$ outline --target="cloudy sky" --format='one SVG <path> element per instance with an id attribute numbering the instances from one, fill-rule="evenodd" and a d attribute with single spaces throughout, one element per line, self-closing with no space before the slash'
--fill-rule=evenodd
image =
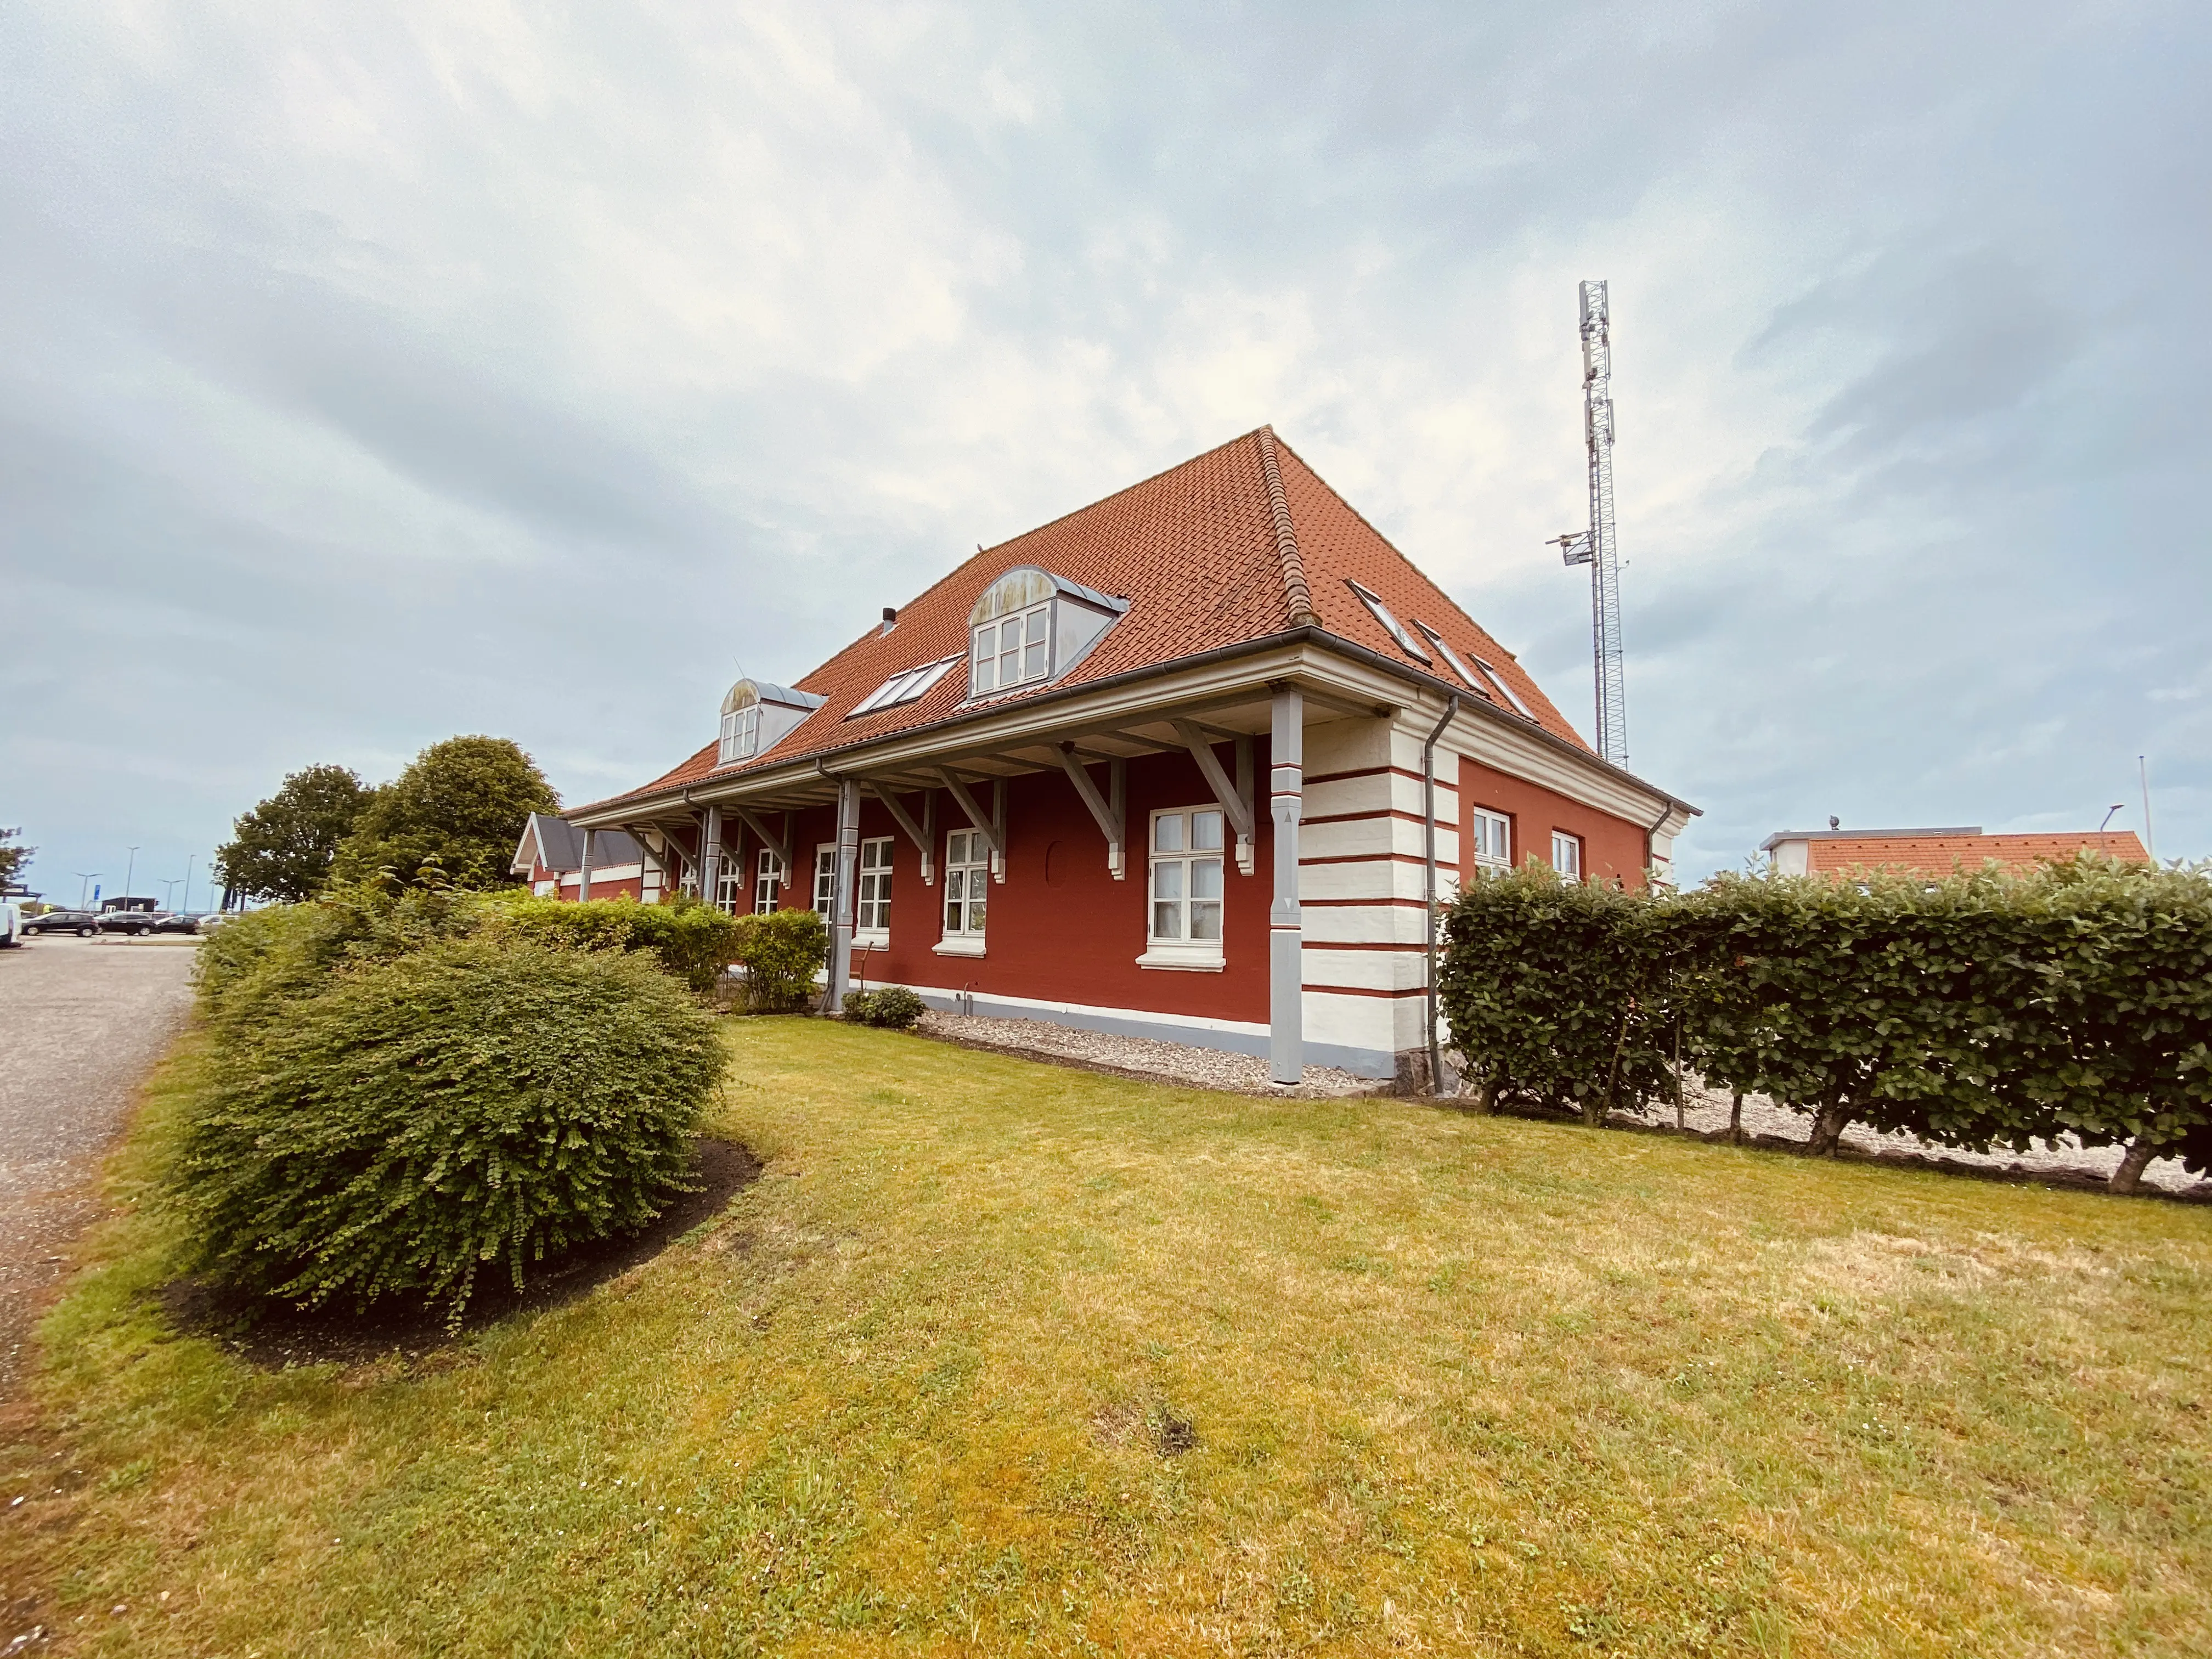
<path id="1" fill-rule="evenodd" d="M 1690 872 L 1730 865 L 1782 827 L 1978 823 L 1996 830 L 2142 825 L 2136 757 L 2148 755 L 2160 854 L 2212 854 L 2212 581 L 2205 530 L 2212 14 L 2194 3 L 1245 6 L 198 4 L 20 0 L 0 11 L 0 811 L 40 848 L 33 884 L 74 898 L 84 872 L 159 894 L 290 769 L 335 760 L 376 781 L 453 732 L 512 735 L 574 800 L 641 782 L 706 739 L 735 672 L 795 677 L 963 556 L 1267 421 L 1521 657 L 1588 729 L 1588 586 L 1543 544 L 1583 515 L 1576 282 L 1605 276 L 1613 295 L 1632 767 L 1706 809 L 1681 849 Z"/>

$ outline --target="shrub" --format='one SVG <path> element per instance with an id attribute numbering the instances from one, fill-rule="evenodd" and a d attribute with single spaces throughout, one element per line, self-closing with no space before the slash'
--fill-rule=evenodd
<path id="1" fill-rule="evenodd" d="M 292 1000 L 282 1018 L 234 1033 L 214 1050 L 208 1089 L 189 1124 L 172 1192 L 199 1252 L 196 1266 L 219 1281 L 312 1306 L 343 1292 L 362 1305 L 392 1294 L 442 1303 L 458 1322 L 483 1264 L 501 1262 L 519 1288 L 527 1264 L 582 1242 L 634 1230 L 653 1217 L 684 1182 L 694 1127 L 724 1063 L 712 1018 L 647 962 L 609 952 L 577 952 L 504 939 L 451 939 L 337 972 L 320 994 Z"/>
<path id="2" fill-rule="evenodd" d="M 1856 880 L 1721 875 L 1675 905 L 1667 924 L 1670 958 L 1683 983 L 1690 1057 L 1708 1079 L 1742 1093 L 1760 1092 L 1814 1116 L 1810 1149 L 1828 1153 L 1852 1121 L 1984 1151 L 1992 1139 L 2033 1133 L 2033 1123 L 2009 1117 L 1993 1088 L 1993 1044 L 2027 1018 L 2042 982 L 2025 967 L 2029 931 L 2018 883 L 1992 873 L 1931 881 L 1923 877 L 1870 872 Z"/>
<path id="3" fill-rule="evenodd" d="M 1994 1083 L 2012 1121 L 2032 1125 L 2038 1134 L 2070 1132 L 2088 1146 L 2126 1143 L 2128 1151 L 2112 1182 L 2115 1191 L 2131 1192 L 2151 1158 L 2177 1156 L 2194 1173 L 2212 1169 L 2212 883 L 2204 869 L 2155 869 L 2086 857 L 2051 868 L 2033 887 L 2039 935 L 2033 964 L 2039 975 L 2035 1007 L 1993 1048 Z"/>
<path id="4" fill-rule="evenodd" d="M 1671 1010 L 1666 1005 L 1652 900 L 1609 884 L 1576 882 L 1534 865 L 1470 883 L 1448 910 L 1437 993 L 1450 1034 L 1487 1106 L 1510 1096 L 1528 1096 L 1554 1106 L 1571 1103 L 1595 1122 L 1616 1102 L 1638 1103 L 1670 1083 Z"/>
<path id="5" fill-rule="evenodd" d="M 702 995 L 715 989 L 729 963 L 737 958 L 740 930 L 738 919 L 696 898 L 681 895 L 659 904 L 645 905 L 628 897 L 578 903 L 523 896 L 509 898 L 503 895 L 485 905 L 486 925 L 490 930 L 580 949 L 651 950 L 664 967 Z"/>
<path id="6" fill-rule="evenodd" d="M 323 992 L 334 971 L 349 963 L 392 957 L 435 942 L 465 936 L 478 926 L 478 896 L 441 886 L 400 889 L 396 884 L 374 881 L 331 889 L 313 902 L 269 907 L 240 915 L 210 936 L 198 951 L 198 983 L 203 1010 L 219 1036 L 242 1033 L 276 1017 L 290 1003 Z"/>
<path id="7" fill-rule="evenodd" d="M 896 1030 L 910 1030 L 927 1010 L 926 1002 L 916 994 L 905 987 L 891 986 L 875 992 L 856 991 L 846 994 L 842 1009 L 846 1018 L 854 1023 Z"/>
<path id="8" fill-rule="evenodd" d="M 823 918 L 815 911 L 783 910 L 736 918 L 737 942 L 732 958 L 745 970 L 748 1008 L 757 1012 L 792 1012 L 803 1007 L 812 994 L 815 976 L 826 963 L 829 940 Z"/>

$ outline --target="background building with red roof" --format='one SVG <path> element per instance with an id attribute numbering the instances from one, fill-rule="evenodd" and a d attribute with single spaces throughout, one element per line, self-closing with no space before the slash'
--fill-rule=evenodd
<path id="1" fill-rule="evenodd" d="M 2086 852 L 2131 863 L 2149 863 L 2149 856 L 2133 831 L 1986 835 L 1977 825 L 1966 827 L 1778 832 L 1761 844 L 1778 875 L 1832 874 L 1879 869 L 1940 877 L 1978 871 L 1991 861 L 2009 871 L 2026 872 L 2045 861 L 2071 860 Z"/>
<path id="2" fill-rule="evenodd" d="M 1597 757 L 1509 652 L 1264 428 L 969 559 L 791 686 L 744 679 L 724 698 L 716 738 L 648 784 L 566 815 L 584 835 L 579 890 L 591 895 L 594 833 L 618 830 L 635 840 L 648 884 L 682 886 L 735 909 L 817 907 L 833 921 L 830 988 L 902 983 L 934 1004 L 1267 1054 L 1286 1083 L 1308 1062 L 1425 1079 L 1432 1053 L 1431 903 L 1473 867 L 1540 860 L 1584 878 L 1646 882 L 1695 808 Z"/>

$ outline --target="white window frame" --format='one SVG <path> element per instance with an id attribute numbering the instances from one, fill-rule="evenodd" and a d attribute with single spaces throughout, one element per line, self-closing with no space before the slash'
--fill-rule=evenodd
<path id="1" fill-rule="evenodd" d="M 1202 804 L 1152 811 L 1146 824 L 1147 863 L 1144 899 L 1147 949 L 1136 959 L 1139 967 L 1189 971 L 1223 971 L 1225 967 L 1226 875 L 1230 854 L 1228 824 L 1218 804 Z M 1193 939 L 1194 906 L 1212 906 L 1213 937 Z M 1171 906 L 1176 914 L 1174 933 L 1164 935 L 1157 930 L 1160 913 Z M 1200 894 L 1205 866 L 1212 866 L 1213 893 Z M 1172 874 L 1174 892 L 1166 898 L 1160 896 L 1164 879 Z M 1162 824 L 1170 819 L 1179 823 L 1173 836 L 1164 836 Z M 1196 845 L 1208 828 L 1213 839 L 1211 846 Z"/>
<path id="2" fill-rule="evenodd" d="M 953 655 L 890 677 L 854 707 L 848 719 L 918 700 L 935 686 L 951 669 L 965 659 L 960 655 Z"/>
<path id="3" fill-rule="evenodd" d="M 1376 620 L 1408 656 L 1425 665 L 1433 666 L 1432 659 L 1415 641 L 1411 632 L 1391 611 L 1378 595 L 1356 580 L 1346 578 L 1346 584 Z"/>
<path id="4" fill-rule="evenodd" d="M 781 858 L 771 849 L 761 848 L 757 854 L 753 886 L 753 915 L 771 914 L 780 908 L 786 875 Z"/>
<path id="5" fill-rule="evenodd" d="M 1050 678 L 1054 651 L 1055 619 L 1053 596 L 972 628 L 970 653 L 970 697 L 994 696 L 1023 685 L 1043 682 Z M 1005 648 L 1005 631 L 1013 628 L 1019 642 L 1014 651 L 1016 678 L 1006 679 L 1001 672 L 1008 653 Z M 987 684 L 984 670 L 988 664 L 991 677 Z M 987 635 L 992 642 L 987 652 L 985 643 Z"/>
<path id="6" fill-rule="evenodd" d="M 1512 863 L 1512 828 L 1510 816 L 1478 806 L 1470 811 L 1468 860 L 1470 866 L 1495 870 L 1510 870 Z"/>
<path id="7" fill-rule="evenodd" d="M 1553 868 L 1561 874 L 1578 880 L 1583 878 L 1583 838 L 1573 833 L 1554 828 L 1551 838 Z"/>
<path id="8" fill-rule="evenodd" d="M 762 706 L 756 702 L 747 707 L 726 712 L 722 715 L 718 754 L 718 764 L 726 764 L 752 757 L 757 752 Z"/>
<path id="9" fill-rule="evenodd" d="M 748 884 L 747 873 L 739 860 L 726 854 L 717 866 L 717 891 L 712 899 L 718 908 L 732 915 L 739 914 L 739 906 L 746 901 Z"/>
<path id="10" fill-rule="evenodd" d="M 1461 679 L 1471 688 L 1487 697 L 1492 695 L 1485 684 L 1435 629 L 1416 618 L 1412 625 L 1443 658 Z"/>
<path id="11" fill-rule="evenodd" d="M 834 922 L 836 892 L 837 850 L 836 842 L 817 843 L 815 852 L 812 891 L 813 908 L 827 924 Z"/>
<path id="12" fill-rule="evenodd" d="M 941 897 L 938 912 L 942 936 L 934 949 L 939 954 L 979 956 L 985 954 L 991 863 L 989 844 L 981 830 L 969 829 L 951 830 L 946 835 L 945 863 L 939 875 Z M 954 904 L 961 907 L 956 915 L 948 915 Z"/>
<path id="13" fill-rule="evenodd" d="M 857 870 L 855 943 L 875 948 L 888 947 L 895 837 L 865 838 L 860 843 Z"/>
<path id="14" fill-rule="evenodd" d="M 1516 711 L 1533 722 L 1536 717 L 1496 667 L 1479 657 L 1474 659 L 1476 665 L 1504 696 Z"/>

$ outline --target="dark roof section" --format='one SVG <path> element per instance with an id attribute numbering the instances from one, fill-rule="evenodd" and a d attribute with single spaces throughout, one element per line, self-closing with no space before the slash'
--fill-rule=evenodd
<path id="1" fill-rule="evenodd" d="M 526 858 L 534 836 L 539 864 L 560 873 L 580 869 L 582 862 L 582 832 L 564 818 L 553 814 L 533 813 L 529 816 L 515 861 L 519 872 L 527 872 Z M 643 855 L 638 842 L 625 831 L 602 829 L 596 833 L 593 848 L 594 868 L 605 868 L 641 862 Z"/>
<path id="2" fill-rule="evenodd" d="M 893 675 L 969 649 L 969 612 L 986 587 L 1012 568 L 1033 565 L 1062 580 L 1128 602 L 1126 613 L 1073 668 L 1058 678 L 994 701 L 1014 702 L 1268 637 L 1304 624 L 1309 606 L 1318 626 L 1465 696 L 1469 690 L 1446 665 L 1410 659 L 1346 584 L 1352 578 L 1374 591 L 1401 619 L 1435 627 L 1461 655 L 1492 664 L 1546 732 L 1587 755 L 1589 746 L 1507 651 L 1321 479 L 1289 446 L 1265 427 L 968 559 L 899 611 L 896 629 L 871 629 L 797 684 L 825 704 L 769 753 L 721 767 L 713 741 L 661 777 L 591 810 L 938 724 L 967 702 L 967 676 L 955 671 L 920 699 L 851 717 L 850 710 Z"/>

